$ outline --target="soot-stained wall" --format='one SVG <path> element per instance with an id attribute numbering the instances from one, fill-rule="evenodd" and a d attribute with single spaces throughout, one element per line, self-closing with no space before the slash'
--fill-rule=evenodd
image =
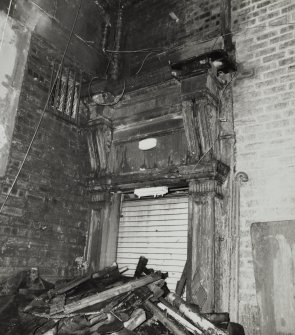
<path id="1" fill-rule="evenodd" d="M 75 258 L 83 255 L 88 221 L 87 196 L 84 189 L 83 176 L 87 174 L 87 152 L 84 135 L 77 126 L 66 123 L 49 112 L 46 112 L 42 123 L 14 187 L 1 213 L 0 226 L 1 233 L 0 278 L 6 277 L 20 270 L 33 266 L 39 266 L 41 275 L 49 279 L 54 279 L 67 276 L 71 277 L 76 270 Z M 0 99 L 1 107 L 0 152 L 1 200 L 2 204 L 20 168 L 46 102 L 49 91 L 49 85 L 52 67 L 52 60 L 61 61 L 79 5 L 79 1 L 61 1 L 55 2 L 43 0 L 31 1 L 13 1 L 9 9 L 10 1 L 2 1 L 0 7 L 0 20 L 3 31 L 1 37 L 1 72 Z M 71 57 L 67 61 L 87 73 L 92 74 L 99 72 L 100 63 L 106 61 L 96 49 L 101 38 L 101 28 L 104 23 L 104 14 L 93 1 L 83 1 L 67 54 Z"/>
<path id="2" fill-rule="evenodd" d="M 1 246 L 0 257 L 1 261 L 0 274 L 2 278 L 23 269 L 34 266 L 39 266 L 41 276 L 53 280 L 57 278 L 73 276 L 77 270 L 75 258 L 83 256 L 88 222 L 87 195 L 84 188 L 83 177 L 87 172 L 87 150 L 84 135 L 77 126 L 68 123 L 56 116 L 49 109 L 45 114 L 38 132 L 14 187 L 0 216 Z M 6 173 L 2 180 L 1 191 L 1 203 L 3 202 L 10 187 L 20 167 L 43 110 L 48 96 L 51 71 L 52 57 L 55 49 L 34 34 L 32 38 L 17 110 L 15 125 Z"/>
<path id="3" fill-rule="evenodd" d="M 196 1 L 192 0 L 188 1 L 167 1 L 169 0 L 157 1 L 153 0 L 149 1 L 144 0 L 125 10 L 123 15 L 124 19 L 124 36 L 121 47 L 129 51 L 136 50 L 150 49 L 155 51 L 148 55 L 148 53 L 131 53 L 124 57 L 124 71 L 125 75 L 135 75 L 140 69 L 140 72 L 147 72 L 155 68 L 159 68 L 168 64 L 168 61 L 178 60 L 183 57 L 186 58 L 195 56 L 205 51 L 208 51 L 219 46 L 222 39 L 216 40 L 221 31 L 221 1 L 217 0 L 204 1 L 200 0 Z M 143 65 L 144 59 L 147 55 L 148 57 Z"/>

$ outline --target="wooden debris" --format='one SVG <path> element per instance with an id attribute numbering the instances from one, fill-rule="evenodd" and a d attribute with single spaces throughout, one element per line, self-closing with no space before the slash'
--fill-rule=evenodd
<path id="1" fill-rule="evenodd" d="M 177 335 L 185 335 L 189 334 L 185 330 L 180 328 L 177 324 L 166 316 L 164 312 L 151 302 L 150 301 L 146 301 L 145 303 L 144 301 L 144 306 L 145 306 L 153 313 L 154 317 L 166 327 L 170 331 L 174 334 Z"/>
<path id="2" fill-rule="evenodd" d="M 208 332 L 212 335 L 226 335 L 226 333 L 222 330 L 218 328 L 212 323 L 200 314 L 195 310 L 185 301 L 174 293 L 169 293 L 166 298 L 168 301 L 170 303 L 177 308 L 180 312 L 182 314 L 190 320 L 196 326 L 202 331 L 204 332 Z"/>
<path id="3" fill-rule="evenodd" d="M 181 297 L 183 295 L 187 279 L 187 274 L 188 262 L 186 262 L 180 279 L 177 283 L 175 292 L 176 292 L 177 295 Z"/>
<path id="4" fill-rule="evenodd" d="M 119 295 L 136 289 L 137 288 L 141 287 L 158 280 L 161 279 L 161 274 L 156 273 L 145 277 L 131 281 L 127 283 L 120 286 L 116 287 L 110 289 L 80 300 L 80 301 L 69 304 L 64 307 L 64 311 L 67 315 L 67 313 L 71 313 L 76 311 L 96 304 L 102 302 Z"/>
<path id="5" fill-rule="evenodd" d="M 146 321 L 146 315 L 145 311 L 141 308 L 137 308 L 132 314 L 131 317 L 128 321 L 124 322 L 124 327 L 130 330 L 134 330 L 135 329 L 139 326 L 145 321 Z"/>
<path id="6" fill-rule="evenodd" d="M 50 315 L 55 314 L 61 310 L 62 310 L 65 304 L 65 295 L 58 295 L 52 299 L 52 302 L 50 306 Z"/>
<path id="7" fill-rule="evenodd" d="M 24 309 L 26 315 L 30 315 L 32 321 L 30 327 L 30 334 L 43 335 L 68 335 L 72 334 L 87 335 L 137 335 L 162 334 L 167 331 L 175 335 L 200 335 L 204 334 L 217 335 L 223 335 L 227 333 L 219 328 L 219 324 L 227 326 L 229 318 L 227 313 L 201 315 L 197 307 L 189 304 L 168 289 L 165 279 L 168 275 L 146 268 L 148 261 L 145 257 L 141 257 L 135 272 L 135 278 L 124 277 L 116 265 L 74 280 L 48 292 L 32 302 Z M 152 320 L 155 328 L 151 328 Z"/>

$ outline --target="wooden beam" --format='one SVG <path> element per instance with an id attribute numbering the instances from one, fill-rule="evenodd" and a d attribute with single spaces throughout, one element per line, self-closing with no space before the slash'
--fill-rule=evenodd
<path id="1" fill-rule="evenodd" d="M 101 292 L 71 303 L 64 307 L 64 313 L 68 314 L 96 304 L 102 302 L 120 295 L 127 292 L 132 291 L 138 288 L 161 279 L 162 276 L 161 273 L 155 273 L 150 275 L 149 275 L 139 279 L 133 280 L 127 283 L 120 286 L 109 289 Z"/>

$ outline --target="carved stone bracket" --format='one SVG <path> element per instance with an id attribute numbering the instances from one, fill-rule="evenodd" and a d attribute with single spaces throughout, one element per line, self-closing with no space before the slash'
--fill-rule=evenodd
<path id="1" fill-rule="evenodd" d="M 87 139 L 91 165 L 92 171 L 98 175 L 105 175 L 109 170 L 109 158 L 111 149 L 113 134 L 112 122 L 108 119 L 102 116 L 88 123 L 87 132 Z"/>

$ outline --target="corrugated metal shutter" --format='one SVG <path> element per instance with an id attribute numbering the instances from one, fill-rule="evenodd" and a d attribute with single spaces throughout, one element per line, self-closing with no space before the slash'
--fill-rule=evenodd
<path id="1" fill-rule="evenodd" d="M 144 256 L 149 259 L 148 267 L 170 273 L 167 282 L 170 290 L 174 291 L 177 283 L 182 273 L 186 261 L 187 253 L 188 206 L 188 196 L 180 196 L 182 197 L 161 198 L 145 200 L 129 201 L 123 202 L 122 209 L 122 216 L 120 220 L 117 256 L 117 261 L 120 266 L 128 266 L 130 270 L 124 274 L 133 276 L 139 257 Z"/>

